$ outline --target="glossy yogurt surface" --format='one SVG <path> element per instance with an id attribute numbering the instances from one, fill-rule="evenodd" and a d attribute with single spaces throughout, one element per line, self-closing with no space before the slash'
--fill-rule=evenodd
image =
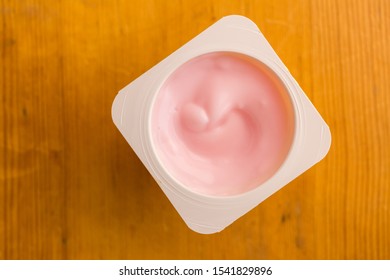
<path id="1" fill-rule="evenodd" d="M 273 175 L 285 160 L 293 140 L 294 130 L 294 113 L 289 96 L 283 84 L 268 67 L 251 57 L 231 52 L 215 52 L 193 58 L 174 71 L 163 84 L 154 102 L 152 111 L 151 128 L 153 145 L 159 159 L 169 174 L 188 189 L 198 193 L 215 196 L 228 196 L 241 194 L 259 186 Z"/>

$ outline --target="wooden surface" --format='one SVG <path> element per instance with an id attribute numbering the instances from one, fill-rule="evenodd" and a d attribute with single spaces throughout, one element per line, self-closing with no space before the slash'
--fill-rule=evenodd
<path id="1" fill-rule="evenodd" d="M 256 259 L 390 259 L 390 1 L 385 0 L 217 1 L 138 1 L 116 0 L 110 1 L 76 0 L 48 1 L 29 0 L 19 1 L 1 0 L 0 8 L 0 259 L 7 259 Z M 332 148 L 326 159 L 288 185 L 221 233 L 207 236 L 196 234 L 188 229 L 113 124 L 111 118 L 111 105 L 117 91 L 221 17 L 230 14 L 246 15 L 256 22 L 329 125 L 333 136 Z"/>

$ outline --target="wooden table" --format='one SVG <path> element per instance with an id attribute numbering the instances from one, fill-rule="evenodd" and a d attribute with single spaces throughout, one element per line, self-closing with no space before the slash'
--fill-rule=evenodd
<path id="1" fill-rule="evenodd" d="M 106 1 L 81 0 L 43 1 L 34 0 L 18 1 L 2 0 L 0 7 L 0 259 L 292 259 L 390 259 L 390 2 L 386 0 L 214 1 L 128 1 L 124 0 Z M 256 22 L 329 125 L 333 135 L 332 146 L 327 158 L 219 234 L 200 235 L 188 229 L 111 121 L 111 105 L 117 91 L 221 17 L 230 14 L 243 14 Z"/>

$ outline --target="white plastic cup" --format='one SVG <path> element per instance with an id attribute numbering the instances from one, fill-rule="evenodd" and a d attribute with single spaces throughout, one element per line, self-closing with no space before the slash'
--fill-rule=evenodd
<path id="1" fill-rule="evenodd" d="M 159 185 L 187 225 L 194 231 L 205 234 L 219 232 L 239 218 L 322 159 L 328 152 L 331 142 L 331 136 L 329 128 L 262 34 L 255 24 L 245 17 L 233 15 L 224 17 L 121 90 L 115 98 L 112 108 L 112 116 L 114 123 Z M 253 58 L 263 63 L 275 73 L 287 89 L 294 110 L 295 122 L 295 129 L 294 138 L 289 152 L 284 162 L 272 177 L 254 189 L 238 195 L 230 196 L 213 196 L 196 193 L 176 180 L 158 158 L 152 138 L 152 131 L 151 118 L 154 101 L 161 87 L 167 79 L 177 68 L 193 58 L 209 53 L 222 51 L 240 53 Z"/>

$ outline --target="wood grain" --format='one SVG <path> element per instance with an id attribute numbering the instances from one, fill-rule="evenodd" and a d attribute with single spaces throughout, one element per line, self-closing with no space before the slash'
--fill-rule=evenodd
<path id="1" fill-rule="evenodd" d="M 19 1 L 1 0 L 0 6 L 0 259 L 306 259 L 390 259 L 390 93 L 390 2 L 385 0 L 214 1 L 135 1 L 117 0 L 109 1 L 75 0 L 47 1 L 29 0 Z M 288 185 L 221 233 L 207 236 L 196 234 L 188 229 L 111 121 L 111 104 L 117 91 L 221 17 L 230 14 L 243 14 L 256 22 L 329 125 L 333 136 L 332 148 L 326 159 Z"/>

